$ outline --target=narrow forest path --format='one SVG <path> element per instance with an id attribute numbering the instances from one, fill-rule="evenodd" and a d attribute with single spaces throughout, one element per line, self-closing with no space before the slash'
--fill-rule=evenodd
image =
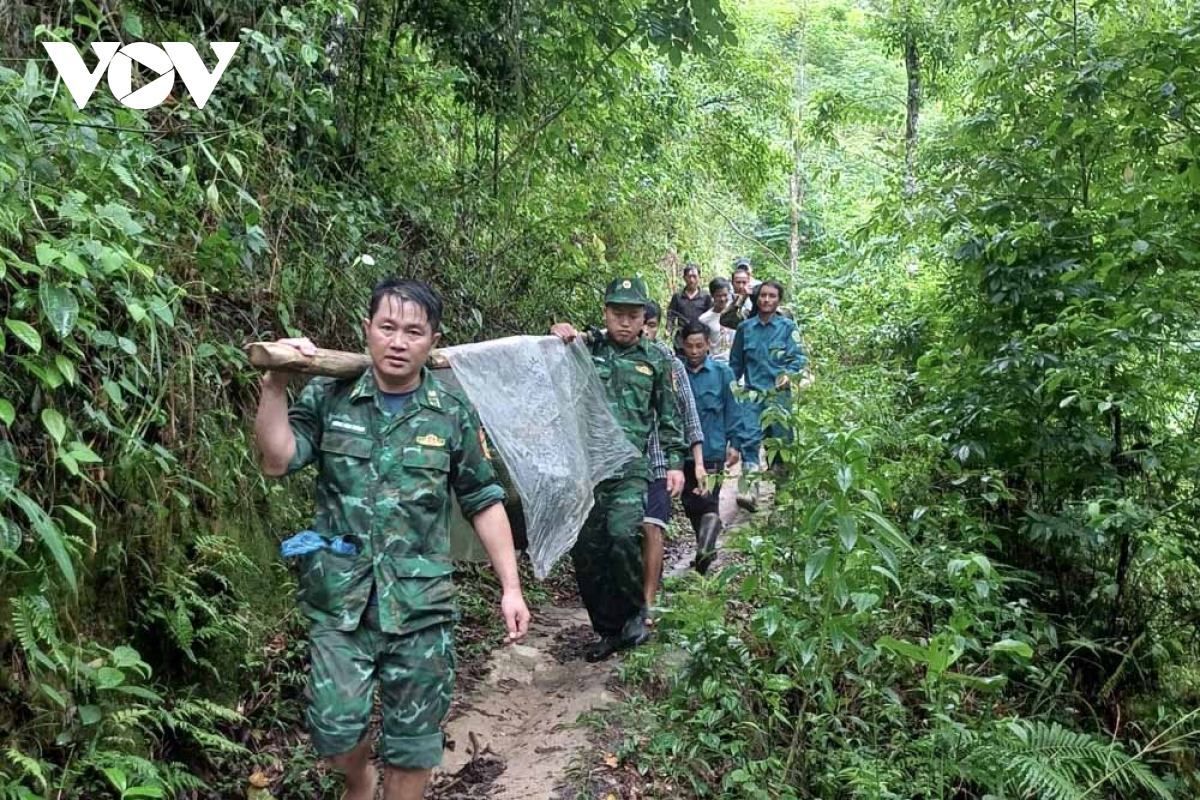
<path id="1" fill-rule="evenodd" d="M 618 701 L 614 692 L 619 656 L 594 665 L 583 660 L 582 651 L 593 639 L 585 610 L 581 606 L 549 605 L 536 608 L 530 632 L 521 645 L 498 648 L 491 654 L 485 678 L 452 711 L 445 730 L 450 745 L 430 796 L 443 800 L 486 798 L 497 800 L 573 800 L 575 795 L 569 776 L 572 764 L 590 748 L 588 729 L 579 723 L 581 715 L 610 707 Z M 695 552 L 694 540 L 685 534 L 669 545 L 663 575 L 674 578 L 688 572 Z M 722 487 L 721 514 L 728 527 L 742 524 L 749 516 L 736 506 L 736 481 L 729 481 Z M 723 555 L 713 567 L 720 568 Z"/>

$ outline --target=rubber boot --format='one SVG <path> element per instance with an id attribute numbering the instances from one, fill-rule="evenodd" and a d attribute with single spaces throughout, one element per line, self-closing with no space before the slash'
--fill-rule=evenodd
<path id="1" fill-rule="evenodd" d="M 709 513 L 704 515 L 701 519 L 697 536 L 697 553 L 694 565 L 699 573 L 704 574 L 715 559 L 718 538 L 723 526 L 718 514 Z"/>
<path id="2" fill-rule="evenodd" d="M 753 476 L 757 469 L 757 465 L 750 465 L 743 468 L 743 474 L 739 477 L 738 492 L 736 499 L 737 506 L 751 513 L 756 512 L 758 507 L 758 496 L 754 490 L 757 485 L 757 481 Z M 747 487 L 751 491 L 746 491 Z"/>
<path id="3" fill-rule="evenodd" d="M 621 649 L 640 646 L 648 641 L 652 633 L 646 624 L 648 610 L 644 608 L 624 623 L 621 635 L 615 645 Z"/>

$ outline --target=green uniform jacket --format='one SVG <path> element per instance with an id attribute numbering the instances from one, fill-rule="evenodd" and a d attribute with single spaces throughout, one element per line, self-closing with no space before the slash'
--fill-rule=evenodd
<path id="1" fill-rule="evenodd" d="M 427 371 L 407 406 L 397 416 L 388 414 L 379 401 L 373 370 L 354 380 L 313 379 L 289 411 L 289 422 L 296 441 L 296 453 L 288 467 L 289 474 L 313 462 L 318 463 L 316 530 L 325 536 L 356 536 L 360 553 L 349 557 L 324 549 L 303 557 L 298 599 L 302 611 L 312 620 L 349 632 L 356 628 L 375 587 L 383 632 L 405 634 L 455 618 L 449 531 L 453 488 L 463 513 L 469 519 L 506 496 L 491 465 L 478 416 L 463 395 L 446 389 Z"/>
<path id="2" fill-rule="evenodd" d="M 671 358 L 643 337 L 630 346 L 617 345 L 605 332 L 595 337 L 589 346 L 594 365 L 605 387 L 609 408 L 628 439 L 642 455 L 623 469 L 623 475 L 650 478 L 649 460 L 646 455 L 650 432 L 657 421 L 660 441 L 669 470 L 682 469 L 686 448 L 677 404 Z"/>

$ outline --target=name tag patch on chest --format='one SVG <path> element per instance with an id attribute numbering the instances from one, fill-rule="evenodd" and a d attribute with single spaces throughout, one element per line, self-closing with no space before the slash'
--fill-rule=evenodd
<path id="1" fill-rule="evenodd" d="M 428 447 L 444 448 L 446 443 L 445 440 L 433 434 L 428 434 L 417 437 L 415 441 L 417 444 Z"/>
<path id="2" fill-rule="evenodd" d="M 330 422 L 330 428 L 334 429 L 350 431 L 356 433 L 366 433 L 366 427 L 358 424 L 345 421 L 343 420 L 335 419 Z"/>

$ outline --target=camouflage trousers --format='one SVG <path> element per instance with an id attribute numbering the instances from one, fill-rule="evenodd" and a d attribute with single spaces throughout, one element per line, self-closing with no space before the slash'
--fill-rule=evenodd
<path id="1" fill-rule="evenodd" d="M 449 709 L 454 682 L 455 660 L 452 623 L 437 624 L 402 636 L 381 632 L 377 604 L 368 606 L 357 629 L 349 632 L 338 631 L 322 623 L 314 623 L 310 631 L 311 672 L 307 692 L 308 705 L 306 716 L 312 742 L 319 755 L 326 757 L 341 754 L 353 749 L 367 734 L 377 684 L 381 693 L 383 738 L 380 755 L 387 765 L 411 769 L 431 768 L 442 763 L 443 739 L 440 725 Z"/>
<path id="2" fill-rule="evenodd" d="M 642 552 L 641 547 L 643 513 L 648 481 L 643 477 L 626 477 L 605 481 L 597 486 L 594 493 L 595 504 L 583 526 L 572 554 L 579 590 L 594 629 L 600 636 L 618 636 L 627 620 L 637 613 L 644 604 Z"/>

